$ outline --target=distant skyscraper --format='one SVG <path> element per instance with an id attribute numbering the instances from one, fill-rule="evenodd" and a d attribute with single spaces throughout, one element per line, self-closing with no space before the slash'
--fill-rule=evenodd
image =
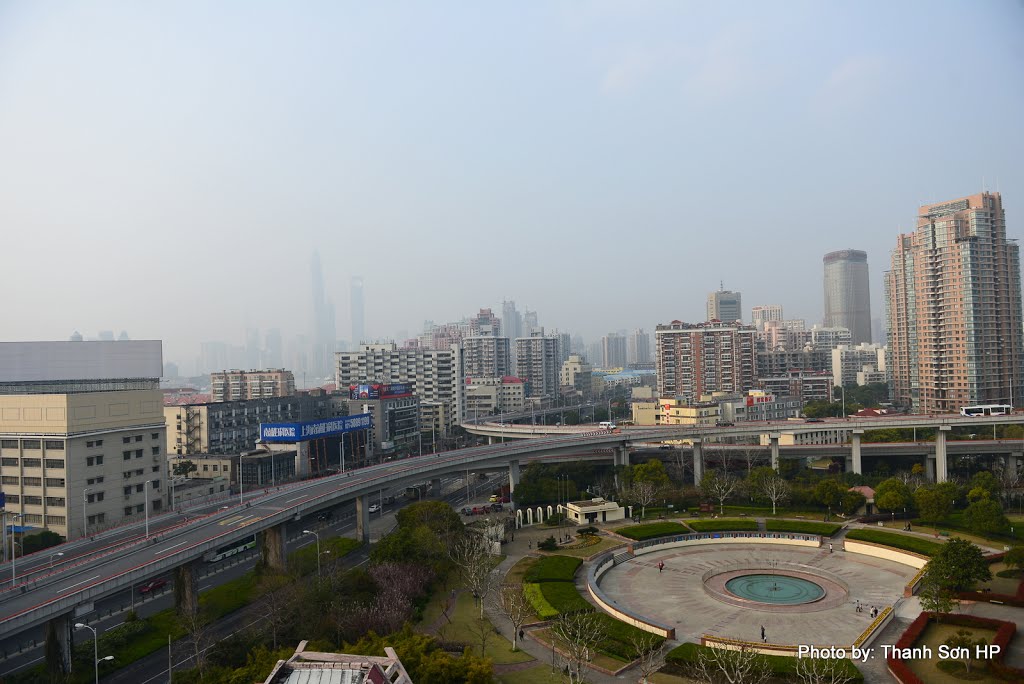
<path id="1" fill-rule="evenodd" d="M 1022 315 L 1019 245 L 1006 239 L 1005 215 L 999 193 L 983 193 L 952 201 L 920 207 L 915 233 L 900 235 L 891 256 L 891 269 L 885 275 L 890 362 L 894 400 L 921 412 L 956 412 L 964 405 L 1013 403 L 1021 395 Z"/>
<path id="2" fill-rule="evenodd" d="M 869 273 L 866 252 L 858 250 L 848 249 L 829 253 L 824 256 L 824 328 L 848 328 L 851 332 L 853 345 L 872 341 L 871 327 Z"/>
<path id="3" fill-rule="evenodd" d="M 355 276 L 351 278 L 350 291 L 351 320 L 352 336 L 352 346 L 358 349 L 358 346 L 366 342 L 365 323 L 363 278 L 360 276 Z"/>
<path id="4" fill-rule="evenodd" d="M 650 363 L 651 359 L 650 336 L 642 329 L 637 329 L 628 337 L 627 352 L 627 363 L 633 364 L 638 363 Z"/>
<path id="5" fill-rule="evenodd" d="M 513 340 L 523 336 L 523 323 L 521 314 L 517 311 L 516 306 L 514 301 L 504 301 L 502 307 L 502 330 L 506 336 Z"/>
<path id="6" fill-rule="evenodd" d="M 627 360 L 627 349 L 626 338 L 615 333 L 610 333 L 602 338 L 602 364 L 603 368 L 621 368 L 626 366 Z"/>
<path id="7" fill-rule="evenodd" d="M 763 305 L 752 307 L 752 312 L 751 319 L 752 323 L 757 330 L 763 330 L 765 321 L 780 321 L 784 320 L 782 305 Z"/>
<path id="8" fill-rule="evenodd" d="M 312 347 L 310 358 L 309 371 L 319 379 L 329 375 L 334 367 L 334 346 L 336 334 L 334 324 L 334 303 L 324 295 L 324 279 L 323 270 L 320 265 L 320 253 L 314 250 L 309 270 L 313 288 L 313 324 L 311 333 Z"/>
<path id="9" fill-rule="evenodd" d="M 707 301 L 707 317 L 709 321 L 716 320 L 731 324 L 742 320 L 742 314 L 741 293 L 721 289 L 709 294 Z"/>
<path id="10" fill-rule="evenodd" d="M 269 368 L 281 368 L 283 365 L 283 345 L 281 331 L 275 328 L 267 331 L 265 338 L 265 352 L 264 365 Z"/>
<path id="11" fill-rule="evenodd" d="M 539 329 L 538 315 L 536 311 L 532 311 L 526 309 L 523 317 L 524 323 L 523 336 L 531 336 L 535 331 Z"/>

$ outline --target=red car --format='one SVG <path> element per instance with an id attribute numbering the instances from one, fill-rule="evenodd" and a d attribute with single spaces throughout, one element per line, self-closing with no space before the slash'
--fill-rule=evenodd
<path id="1" fill-rule="evenodd" d="M 167 585 L 167 579 L 158 578 L 158 579 L 151 580 L 143 584 L 139 589 L 139 593 L 144 594 L 152 593 L 159 589 L 160 589 Z"/>

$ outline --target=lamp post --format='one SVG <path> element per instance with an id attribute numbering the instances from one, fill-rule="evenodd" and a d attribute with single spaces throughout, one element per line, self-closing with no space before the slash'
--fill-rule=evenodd
<path id="1" fill-rule="evenodd" d="M 61 552 L 57 552 L 55 553 L 50 555 L 49 560 L 49 567 L 52 568 L 53 566 L 54 558 L 57 557 L 63 557 L 65 553 Z"/>
<path id="2" fill-rule="evenodd" d="M 148 539 L 150 535 L 149 532 L 149 511 L 148 496 L 149 486 L 152 480 L 147 480 L 143 483 L 144 489 L 144 500 L 145 522 L 145 538 Z"/>
<path id="3" fill-rule="evenodd" d="M 87 495 L 93 491 L 90 489 L 84 489 L 82 493 L 83 495 L 83 536 L 88 536 L 88 519 L 86 507 L 87 503 Z"/>
<path id="4" fill-rule="evenodd" d="M 20 545 L 16 540 L 16 532 L 13 528 L 11 531 L 11 555 L 12 577 L 12 588 L 16 581 L 16 552 L 15 545 Z M 13 513 L 10 515 L 14 518 L 22 518 L 22 513 Z M 4 522 L 6 530 L 6 518 Z"/>
<path id="5" fill-rule="evenodd" d="M 113 656 L 106 656 L 101 659 L 98 656 L 98 635 L 96 629 L 83 623 L 76 623 L 74 628 L 79 629 L 84 628 L 88 629 L 93 633 L 94 639 L 94 680 L 96 684 L 99 684 L 99 680 L 98 667 L 100 662 L 114 660 Z"/>
<path id="6" fill-rule="evenodd" d="M 314 536 L 316 540 L 317 556 L 317 564 L 318 580 L 321 576 L 320 545 L 318 533 L 310 530 L 303 530 L 303 534 L 310 534 Z"/>

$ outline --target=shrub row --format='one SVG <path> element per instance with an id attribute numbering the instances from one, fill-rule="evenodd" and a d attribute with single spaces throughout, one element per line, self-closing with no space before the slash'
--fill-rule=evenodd
<path id="1" fill-rule="evenodd" d="M 631 526 L 620 528 L 617 532 L 622 535 L 638 541 L 642 541 L 658 537 L 685 534 L 691 532 L 686 526 L 676 522 L 658 522 Z"/>
<path id="2" fill-rule="evenodd" d="M 541 585 L 527 583 L 523 585 L 524 587 L 524 593 L 534 612 L 542 620 L 549 620 L 557 617 L 558 611 L 546 600 L 541 591 Z"/>
<path id="3" fill-rule="evenodd" d="M 788 532 L 795 533 L 812 534 L 830 537 L 840 530 L 843 525 L 837 524 L 820 522 L 806 521 L 774 520 L 766 520 L 766 527 L 767 531 L 776 532 Z"/>
<path id="4" fill-rule="evenodd" d="M 582 563 L 582 559 L 569 556 L 555 555 L 541 558 L 536 564 L 527 571 L 524 581 L 532 583 L 560 581 L 569 582 L 573 581 L 576 571 Z"/>
<path id="5" fill-rule="evenodd" d="M 699 532 L 736 531 L 758 531 L 758 525 L 755 520 L 743 519 L 719 519 L 715 520 L 690 521 L 688 524 L 694 531 Z"/>
<path id="6" fill-rule="evenodd" d="M 847 539 L 871 542 L 903 550 L 909 551 L 930 557 L 936 554 L 941 549 L 942 544 L 915 537 L 888 532 L 864 529 L 850 530 L 846 535 Z"/>
<path id="7" fill-rule="evenodd" d="M 989 664 L 993 673 L 1010 675 L 1011 679 L 1024 677 L 1024 671 L 1003 665 L 1002 661 L 1007 651 L 1008 645 L 1016 631 L 1016 623 L 960 614 L 942 614 L 941 618 L 944 624 L 993 630 L 997 631 L 991 644 L 1001 646 L 1000 652 L 996 659 Z M 896 647 L 900 649 L 910 648 L 919 639 L 931 620 L 937 616 L 932 612 L 922 612 L 903 633 L 896 643 Z M 886 661 L 890 672 L 903 684 L 925 684 L 907 665 L 904 661 L 893 656 L 889 656 Z"/>
<path id="8" fill-rule="evenodd" d="M 598 618 L 603 628 L 604 637 L 598 645 L 598 650 L 611 657 L 624 662 L 630 662 L 638 657 L 637 651 L 634 642 L 643 643 L 640 639 L 655 637 L 659 646 L 664 642 L 664 638 L 646 632 L 604 613 L 598 613 Z"/>
<path id="9" fill-rule="evenodd" d="M 666 657 L 666 662 L 684 669 L 696 662 L 701 652 L 715 652 L 714 648 L 693 643 L 684 643 L 669 652 Z M 796 675 L 797 658 L 787 656 L 761 655 L 774 677 L 793 679 Z M 843 671 L 851 683 L 860 683 L 864 681 L 863 675 L 856 667 L 850 659 L 841 660 Z"/>
<path id="10" fill-rule="evenodd" d="M 594 610 L 594 606 L 587 601 L 581 596 L 574 583 L 570 582 L 545 582 L 538 585 L 546 601 L 559 613 L 585 612 Z"/>

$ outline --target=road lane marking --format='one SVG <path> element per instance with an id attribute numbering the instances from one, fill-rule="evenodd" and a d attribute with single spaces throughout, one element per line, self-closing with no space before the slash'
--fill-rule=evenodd
<path id="1" fill-rule="evenodd" d="M 62 592 L 93 580 L 98 578 L 101 576 L 97 575 L 87 579 L 80 582 L 58 590 L 60 592 Z"/>
<path id="2" fill-rule="evenodd" d="M 109 631 L 125 623 L 121 622 L 114 625 L 103 630 L 105 632 Z"/>
<path id="3" fill-rule="evenodd" d="M 158 555 L 160 554 L 187 543 L 188 542 L 184 541 L 179 543 L 154 552 L 154 555 Z"/>
<path id="4" fill-rule="evenodd" d="M 305 498 L 306 495 L 300 495 L 302 496 L 295 497 L 291 499 L 286 500 L 284 503 L 289 503 L 293 501 L 295 501 L 299 499 Z"/>

